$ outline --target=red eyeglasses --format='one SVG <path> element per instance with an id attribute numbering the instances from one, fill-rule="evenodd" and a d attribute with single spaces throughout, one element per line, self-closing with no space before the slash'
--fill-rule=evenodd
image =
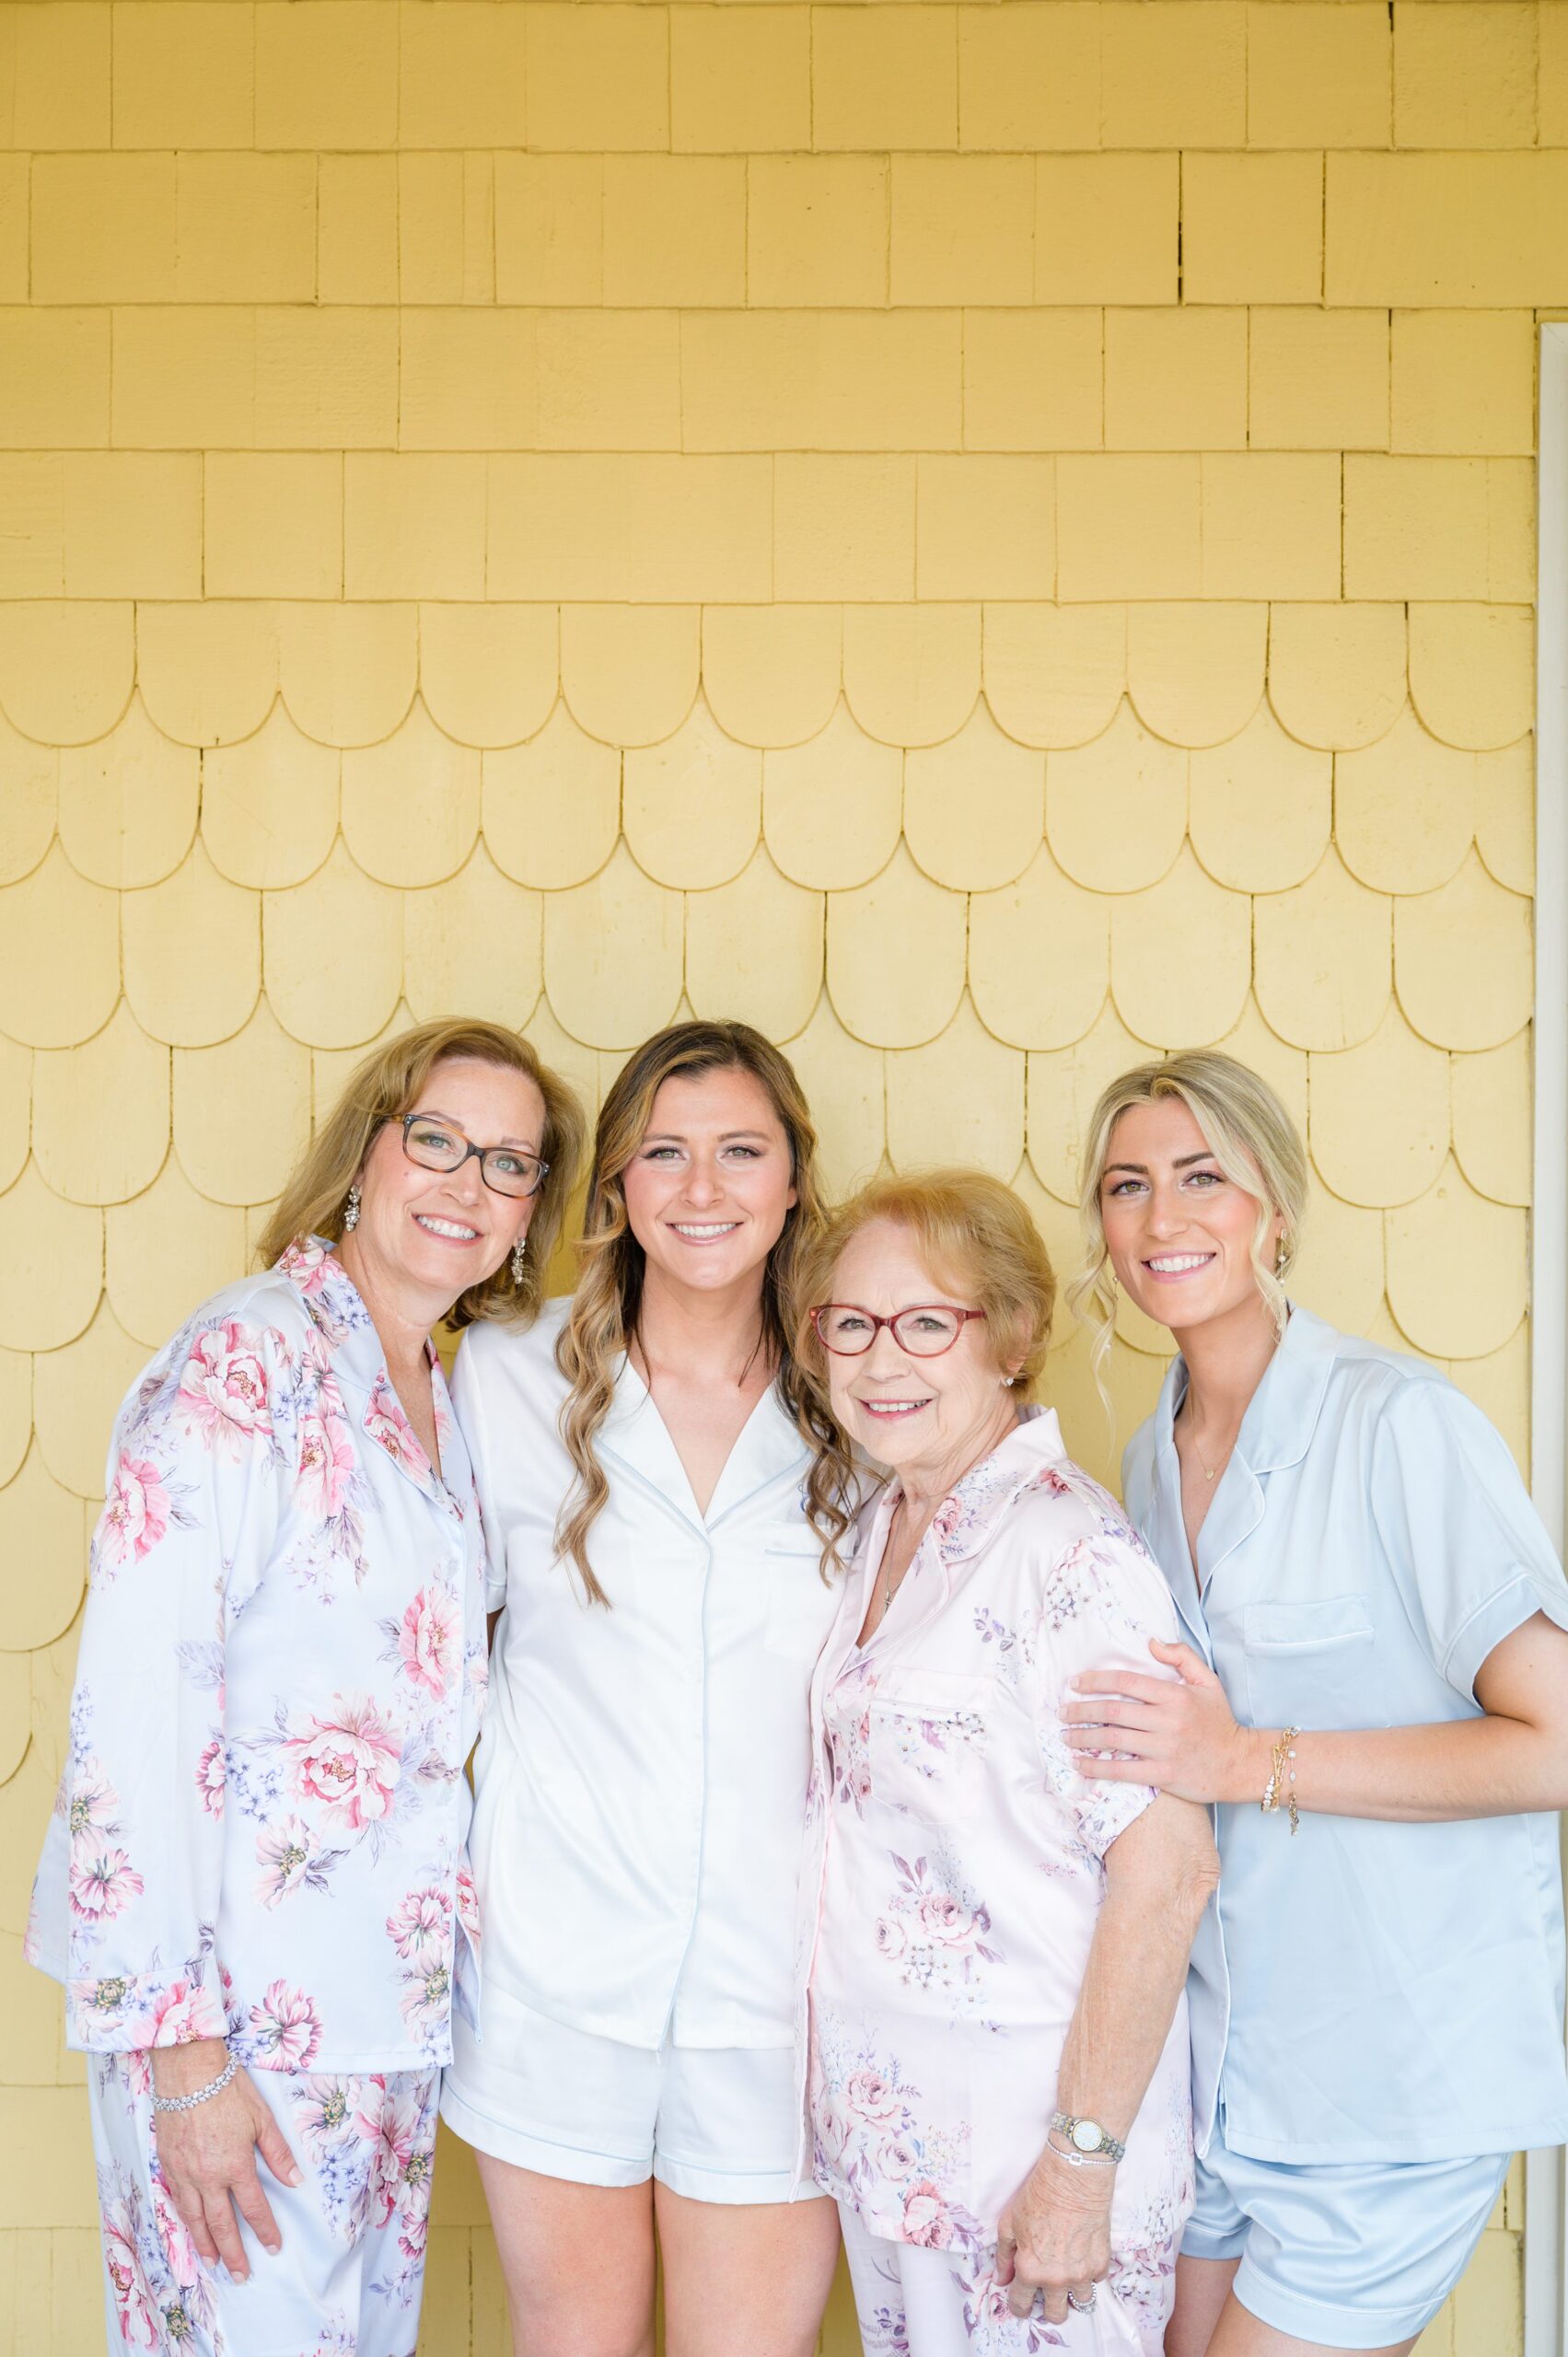
<path id="1" fill-rule="evenodd" d="M 829 1303 L 810 1309 L 810 1321 L 824 1348 L 837 1355 L 861 1355 L 872 1349 L 877 1331 L 886 1326 L 900 1349 L 910 1355 L 925 1358 L 943 1354 L 956 1344 L 968 1320 L 985 1318 L 985 1311 L 944 1305 L 914 1305 L 884 1318 L 857 1305 Z"/>

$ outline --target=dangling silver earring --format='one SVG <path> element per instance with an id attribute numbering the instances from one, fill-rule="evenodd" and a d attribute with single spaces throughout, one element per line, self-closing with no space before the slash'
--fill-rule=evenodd
<path id="1" fill-rule="evenodd" d="M 518 1237 L 512 1249 L 510 1260 L 511 1275 L 514 1284 L 520 1286 L 524 1279 L 526 1260 L 526 1234 Z"/>
<path id="2" fill-rule="evenodd" d="M 350 1232 L 355 1228 L 360 1218 L 361 1188 L 356 1180 L 351 1185 L 343 1221 L 343 1232 Z"/>
<path id="3" fill-rule="evenodd" d="M 1283 1237 L 1277 1239 L 1274 1272 L 1276 1280 L 1283 1279 L 1291 1265 L 1291 1252 Z"/>

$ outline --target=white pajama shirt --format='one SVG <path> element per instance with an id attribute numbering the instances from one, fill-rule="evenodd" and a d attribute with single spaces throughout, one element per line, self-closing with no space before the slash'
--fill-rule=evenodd
<path id="1" fill-rule="evenodd" d="M 719 2201 L 784 2200 L 795 2183 L 792 1950 L 809 1760 L 808 1681 L 836 1602 L 801 1500 L 810 1453 L 772 1389 L 755 1405 L 703 1514 L 648 1389 L 625 1362 L 595 1445 L 610 1493 L 588 1538 L 590 1558 L 610 1605 L 588 1604 L 575 1569 L 556 1556 L 554 1525 L 575 1477 L 558 1426 L 568 1391 L 554 1349 L 569 1304 L 557 1301 L 528 1330 L 475 1328 L 460 1350 L 453 1395 L 475 1464 L 490 1557 L 490 1608 L 505 1608 L 492 1662 L 491 1706 L 475 1765 L 474 1874 L 485 1928 L 486 2006 L 482 2044 L 462 2031 L 443 2102 L 448 2123 L 481 2148 L 540 2170 L 598 2184 L 672 2177 L 660 2138 L 664 2090 L 690 2116 L 690 2084 L 701 2078 L 714 2132 L 705 2149 L 683 2134 L 680 2190 Z M 747 2101 L 714 2102 L 714 2074 L 728 2053 Z M 565 2094 L 592 2082 L 603 2096 L 562 2122 Z M 584 2066 L 582 2040 L 601 2042 L 592 2069 Z"/>

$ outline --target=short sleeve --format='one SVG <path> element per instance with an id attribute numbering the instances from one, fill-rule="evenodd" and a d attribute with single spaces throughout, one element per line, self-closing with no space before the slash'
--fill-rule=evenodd
<path id="1" fill-rule="evenodd" d="M 1484 1415 L 1457 1387 L 1436 1379 L 1404 1383 L 1379 1416 L 1372 1445 L 1372 1512 L 1376 1530 L 1403 1589 L 1411 1614 L 1440 1674 L 1458 1692 L 1473 1700 L 1476 1678 L 1493 1648 L 1539 1611 L 1568 1630 L 1568 1585 L 1504 1442 Z"/>
<path id="2" fill-rule="evenodd" d="M 1063 1739 L 1062 1711 L 1072 1699 L 1069 1681 L 1086 1672 L 1127 1670 L 1147 1677 L 1172 1676 L 1149 1653 L 1150 1641 L 1175 1642 L 1179 1633 L 1174 1608 L 1163 1575 L 1133 1536 L 1105 1531 L 1075 1539 L 1055 1559 L 1046 1578 L 1037 1658 L 1039 1740 L 1048 1787 L 1074 1820 L 1078 1842 L 1098 1860 L 1157 1796 L 1155 1787 L 1096 1779 L 1081 1771 L 1089 1760 L 1069 1750 Z"/>
<path id="3" fill-rule="evenodd" d="M 472 1338 L 465 1338 L 458 1352 L 451 1386 L 453 1405 L 469 1453 L 479 1505 L 485 1549 L 485 1608 L 488 1614 L 500 1611 L 506 1603 L 506 1564 L 500 1514 L 494 1489 L 478 1357 Z"/>

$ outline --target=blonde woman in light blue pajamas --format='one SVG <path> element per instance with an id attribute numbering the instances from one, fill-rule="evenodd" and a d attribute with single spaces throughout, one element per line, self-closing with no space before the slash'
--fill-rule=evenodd
<path id="1" fill-rule="evenodd" d="M 1406 2351 L 1458 2281 L 1495 2201 L 1513 2152 L 1568 2137 L 1563 2043 L 1563 1922 L 1556 1814 L 1568 1801 L 1568 1587 L 1504 1445 L 1482 1413 L 1428 1364 L 1338 1332 L 1283 1295 L 1307 1195 L 1307 1156 L 1288 1116 L 1266 1084 L 1230 1058 L 1208 1051 L 1140 1068 L 1108 1088 L 1090 1125 L 1082 1202 L 1090 1252 L 1076 1295 L 1112 1313 L 1116 1286 L 1174 1333 L 1180 1351 L 1123 1464 L 1127 1506 L 1168 1577 L 1187 1642 L 1152 1650 L 1180 1682 L 1115 1675 L 1079 1678 L 1073 1739 L 1098 1778 L 1130 1778 L 1215 1805 L 1220 1891 L 1194 1945 L 1191 1991 L 1199 2165 L 1197 2204 L 1184 2239 L 1167 2357 L 1281 2357 L 1308 2348 Z"/>

